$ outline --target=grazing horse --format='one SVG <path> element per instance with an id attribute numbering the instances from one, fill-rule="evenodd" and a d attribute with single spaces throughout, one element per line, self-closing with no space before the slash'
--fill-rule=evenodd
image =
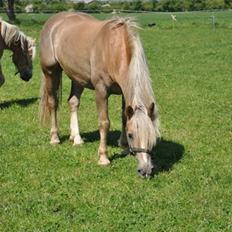
<path id="1" fill-rule="evenodd" d="M 21 80 L 28 81 L 29 81 L 32 76 L 32 60 L 34 59 L 35 55 L 35 40 L 27 36 L 22 32 L 17 27 L 6 22 L 0 19 L 0 58 L 2 57 L 4 49 L 8 49 L 12 51 L 13 52 L 12 59 L 12 60 L 15 65 L 17 69 L 16 75 L 18 73 L 20 73 Z M 2 72 L 1 65 L 0 66 L 0 86 L 4 84 L 5 80 L 4 76 Z"/>
<path id="2" fill-rule="evenodd" d="M 97 107 L 99 119 L 100 143 L 98 151 L 100 165 L 108 165 L 110 162 L 107 156 L 107 135 L 110 125 L 108 114 L 108 98 L 110 94 L 122 94 L 122 131 L 119 142 L 121 146 L 128 148 L 131 154 L 134 154 L 138 161 L 138 173 L 142 176 L 149 176 L 152 171 L 151 151 L 159 134 L 159 125 L 157 109 L 152 88 L 147 65 L 143 49 L 138 35 L 136 31 L 137 24 L 130 19 L 120 18 L 101 21 L 86 14 L 80 13 L 63 12 L 55 15 L 48 20 L 44 26 L 41 34 L 40 49 L 40 60 L 43 73 L 43 80 L 41 88 L 41 120 L 45 122 L 51 117 L 51 144 L 56 144 L 60 142 L 58 135 L 57 114 L 56 115 L 58 105 L 61 86 L 61 77 L 63 70 L 71 80 L 71 91 L 69 99 L 69 104 L 71 113 L 70 128 L 70 139 L 77 145 L 83 143 L 79 131 L 77 112 L 80 102 L 80 98 L 84 88 L 95 89 Z"/>

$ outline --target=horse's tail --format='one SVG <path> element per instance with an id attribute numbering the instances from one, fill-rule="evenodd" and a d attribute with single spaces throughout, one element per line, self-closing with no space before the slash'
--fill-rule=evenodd
<path id="1" fill-rule="evenodd" d="M 148 109 L 153 109 L 152 115 L 153 121 L 156 137 L 160 137 L 160 129 L 159 131 L 160 124 L 159 120 L 158 109 L 152 87 L 152 82 L 150 78 L 150 74 L 147 63 L 144 51 L 138 32 L 137 33 L 138 26 L 134 20 L 129 18 L 130 19 L 125 21 L 127 26 L 129 46 L 131 51 L 131 60 L 129 66 L 128 78 L 129 82 L 127 87 L 134 91 L 131 91 L 131 96 L 130 102 L 135 105 L 144 105 Z M 154 107 L 151 108 L 152 104 Z"/>
<path id="2" fill-rule="evenodd" d="M 51 111 L 54 110 L 56 111 L 61 101 L 62 95 L 62 82 L 61 73 L 57 73 L 59 74 L 54 77 L 55 76 L 49 76 L 42 74 L 42 79 L 40 91 L 40 104 L 39 108 L 40 108 L 39 112 L 40 122 L 45 125 L 50 121 Z"/>

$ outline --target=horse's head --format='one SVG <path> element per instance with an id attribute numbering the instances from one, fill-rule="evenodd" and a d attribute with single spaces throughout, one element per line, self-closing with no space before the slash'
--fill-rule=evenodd
<path id="1" fill-rule="evenodd" d="M 151 156 L 151 154 L 153 147 L 156 143 L 156 139 L 159 135 L 159 132 L 157 120 L 155 120 L 156 115 L 155 114 L 155 106 L 153 102 L 150 107 L 147 109 L 144 107 L 137 106 L 133 107 L 129 106 L 126 108 L 127 122 L 126 128 L 127 130 L 127 137 L 130 153 L 136 157 L 138 161 L 138 166 L 137 170 L 139 175 L 143 177 L 148 177 L 152 174 L 153 166 Z"/>
<path id="2" fill-rule="evenodd" d="M 21 40 L 16 41 L 14 44 L 12 60 L 15 65 L 17 69 L 16 75 L 18 73 L 20 74 L 20 78 L 25 81 L 29 81 L 31 79 L 32 75 L 32 60 L 34 59 L 35 55 L 35 40 L 31 39 L 30 37 L 26 37 L 23 41 Z"/>

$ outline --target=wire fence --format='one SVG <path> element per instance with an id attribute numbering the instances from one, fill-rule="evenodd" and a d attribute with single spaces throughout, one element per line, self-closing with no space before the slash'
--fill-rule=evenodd
<path id="1" fill-rule="evenodd" d="M 231 12 L 232 14 L 232 9 L 215 9 L 209 10 L 189 11 L 164 11 L 144 10 L 134 10 L 114 9 L 100 9 L 102 10 L 94 9 L 87 9 L 77 10 L 72 8 L 68 9 L 58 9 L 60 8 L 53 9 L 47 8 L 44 8 L 40 9 L 31 9 L 31 10 L 27 12 L 27 10 L 23 9 L 15 9 L 14 12 L 17 13 L 57 13 L 61 11 L 74 11 L 88 13 L 110 13 L 114 14 L 127 13 L 145 13 L 164 14 L 177 13 L 177 14 L 196 13 L 203 13 L 222 12 Z M 4 13 L 7 11 L 6 8 L 0 7 L 0 13 Z"/>
<path id="2" fill-rule="evenodd" d="M 174 28 L 183 27 L 204 25 L 208 27 L 212 27 L 214 29 L 220 27 L 232 28 L 232 10 L 215 10 L 211 11 L 207 10 L 199 11 L 172 12 L 143 11 L 121 10 L 115 10 L 108 12 L 96 10 L 83 10 L 77 12 L 83 12 L 93 14 L 98 14 L 100 18 L 102 14 L 104 18 L 105 13 L 110 17 L 115 15 L 124 16 L 134 16 L 139 19 L 141 18 L 140 22 L 141 26 L 146 27 L 146 26 L 151 27 L 169 28 L 170 27 Z M 51 14 L 57 13 L 61 11 L 60 9 L 43 9 L 42 11 L 38 11 L 28 12 L 27 14 Z M 17 10 L 16 9 L 15 14 L 18 15 L 25 14 L 25 11 Z M 0 9 L 0 13 L 2 14 L 6 13 L 5 9 Z M 76 10 L 70 9 L 71 12 Z M 173 19 L 173 15 L 175 16 Z"/>

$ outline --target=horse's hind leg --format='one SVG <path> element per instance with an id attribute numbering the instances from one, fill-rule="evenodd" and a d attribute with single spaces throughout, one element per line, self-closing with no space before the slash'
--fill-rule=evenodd
<path id="1" fill-rule="evenodd" d="M 42 99 L 43 103 L 43 109 L 45 116 L 43 117 L 47 117 L 50 116 L 51 118 L 51 126 L 50 135 L 51 141 L 50 139 L 50 144 L 56 144 L 60 143 L 58 133 L 57 112 L 59 100 L 59 90 L 61 79 L 62 74 L 62 70 L 58 67 L 50 71 L 43 71 L 44 76 L 43 93 Z M 48 114 L 47 116 L 45 115 Z"/>
<path id="2" fill-rule="evenodd" d="M 82 87 L 73 81 L 72 82 L 71 91 L 68 102 L 69 102 L 70 111 L 71 115 L 70 120 L 70 140 L 73 141 L 73 145 L 78 145 L 83 143 L 83 141 L 80 135 L 79 131 L 78 118 L 77 113 L 80 103 L 80 98 L 83 91 L 83 87 Z"/>

